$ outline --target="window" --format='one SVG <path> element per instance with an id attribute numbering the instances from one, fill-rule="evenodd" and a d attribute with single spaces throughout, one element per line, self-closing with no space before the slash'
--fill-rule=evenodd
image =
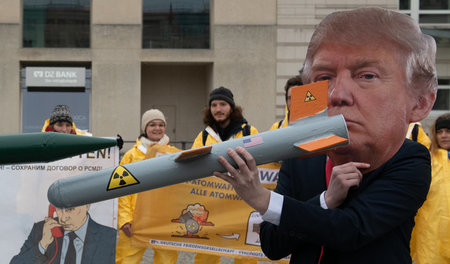
<path id="1" fill-rule="evenodd" d="M 450 79 L 440 79 L 438 80 L 439 88 L 437 94 L 436 100 L 432 110 L 449 110 L 450 108 Z"/>
<path id="2" fill-rule="evenodd" d="M 423 32 L 431 36 L 436 40 L 437 46 L 437 55 L 439 61 L 439 54 L 445 55 L 450 48 L 450 1 L 434 0 L 400 0 L 399 2 L 400 12 L 407 14 L 419 22 L 420 25 Z M 439 76 L 438 85 L 438 89 L 436 101 L 433 107 L 433 110 L 446 110 L 450 109 L 450 81 L 449 76 Z"/>
<path id="3" fill-rule="evenodd" d="M 44 124 L 45 120 L 49 118 L 54 107 L 58 104 L 64 104 L 69 106 L 72 115 L 73 121 L 78 129 L 89 130 L 89 123 L 91 84 L 91 70 L 84 67 L 23 67 L 21 71 L 22 114 L 22 133 L 40 132 Z"/>
<path id="4" fill-rule="evenodd" d="M 181 49 L 208 49 L 210 46 L 210 0 L 143 0 L 143 48 L 158 48 Z"/>
<path id="5" fill-rule="evenodd" d="M 449 24 L 450 22 L 450 6 L 449 1 L 435 0 L 400 0 L 399 5 L 400 11 L 409 15 L 421 24 L 430 24 L 434 25 Z"/>
<path id="6" fill-rule="evenodd" d="M 89 48 L 90 44 L 90 0 L 23 0 L 23 47 L 42 48 Z"/>

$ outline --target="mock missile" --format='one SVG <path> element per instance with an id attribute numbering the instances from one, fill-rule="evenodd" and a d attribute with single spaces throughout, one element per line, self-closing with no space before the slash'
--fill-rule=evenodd
<path id="1" fill-rule="evenodd" d="M 218 161 L 219 155 L 225 158 L 235 167 L 234 161 L 226 154 L 229 148 L 235 149 L 240 146 L 246 149 L 254 158 L 257 165 L 268 163 L 294 157 L 303 157 L 321 153 L 332 148 L 348 144 L 348 132 L 343 115 L 327 116 L 326 110 L 318 114 L 304 118 L 292 123 L 287 127 L 222 142 L 207 146 L 153 158 L 95 172 L 70 177 L 57 180 L 50 187 L 48 191 L 48 198 L 51 204 L 60 208 L 67 208 L 101 201 L 148 190 L 209 176 L 215 171 L 224 172 L 224 168 Z M 303 89 L 292 90 L 292 98 L 296 94 L 301 94 L 304 99 L 302 104 L 309 102 L 313 104 L 319 103 L 318 96 L 327 98 L 327 81 L 311 85 L 299 86 Z M 323 89 L 315 91 L 311 89 L 318 86 Z M 296 111 L 292 111 L 291 119 L 296 116 Z M 294 99 L 291 103 L 297 103 Z"/>
<path id="2" fill-rule="evenodd" d="M 30 133 L 18 134 L 0 135 L 0 164 L 30 163 L 39 162 L 49 162 L 78 155 L 92 151 L 111 147 L 117 145 L 117 140 L 112 138 L 103 138 L 52 132 L 41 132 L 37 133 Z"/>

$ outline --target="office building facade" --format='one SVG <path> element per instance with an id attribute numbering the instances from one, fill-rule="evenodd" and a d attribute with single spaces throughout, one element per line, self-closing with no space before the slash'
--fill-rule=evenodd
<path id="1" fill-rule="evenodd" d="M 141 114 L 150 108 L 159 108 L 166 114 L 168 123 L 167 133 L 174 142 L 186 142 L 185 148 L 203 128 L 201 111 L 208 102 L 208 93 L 215 87 L 224 86 L 232 90 L 237 104 L 243 106 L 245 118 L 261 131 L 267 130 L 271 124 L 284 116 L 284 84 L 287 79 L 297 74 L 303 63 L 307 45 L 315 26 L 330 12 L 366 6 L 378 6 L 402 11 L 418 19 L 425 31 L 436 38 L 438 45 L 438 70 L 440 85 L 438 100 L 432 113 L 424 122 L 428 124 L 437 115 L 449 109 L 450 101 L 450 19 L 449 6 L 441 1 L 395 0 L 379 1 L 237 0 L 40 0 L 0 0 L 0 38 L 2 45 L 0 51 L 1 133 L 38 132 L 56 104 L 69 104 L 77 127 L 88 130 L 96 136 L 114 136 L 119 133 L 126 141 L 134 141 L 139 134 Z"/>

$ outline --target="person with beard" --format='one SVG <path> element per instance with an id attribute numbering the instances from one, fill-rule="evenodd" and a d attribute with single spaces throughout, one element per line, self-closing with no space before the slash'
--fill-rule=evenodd
<path id="1" fill-rule="evenodd" d="M 250 125 L 249 125 L 247 121 L 243 116 L 241 107 L 235 105 L 233 94 L 230 90 L 224 87 L 220 87 L 215 89 L 210 93 L 209 104 L 203 111 L 204 116 L 203 121 L 207 127 L 198 134 L 192 146 L 194 148 L 205 146 L 235 138 L 251 135 L 258 133 L 257 129 Z"/>
<path id="2" fill-rule="evenodd" d="M 241 107 L 235 105 L 233 94 L 230 90 L 224 87 L 219 87 L 210 92 L 209 105 L 203 111 L 204 116 L 203 121 L 207 127 L 198 134 L 191 148 L 196 148 L 221 142 L 258 133 L 257 129 L 249 124 L 243 116 Z M 216 264 L 220 263 L 220 257 L 218 256 L 205 254 L 197 254 L 195 257 L 195 264 Z M 253 264 L 258 262 L 256 260 L 240 259 L 235 259 L 235 264 Z"/>

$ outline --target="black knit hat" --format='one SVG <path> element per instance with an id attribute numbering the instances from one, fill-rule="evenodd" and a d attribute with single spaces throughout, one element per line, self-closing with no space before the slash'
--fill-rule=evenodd
<path id="1" fill-rule="evenodd" d="M 436 119 L 435 130 L 437 131 L 444 128 L 449 129 L 450 129 L 450 120 L 448 115 L 445 115 L 441 116 Z"/>
<path id="2" fill-rule="evenodd" d="M 67 122 L 71 124 L 73 122 L 69 107 L 66 105 L 56 105 L 52 112 L 50 117 L 49 124 L 52 125 L 56 123 L 57 122 Z"/>
<path id="3" fill-rule="evenodd" d="M 223 100 L 227 102 L 232 106 L 236 105 L 235 104 L 233 97 L 233 93 L 228 89 L 224 87 L 219 87 L 210 92 L 209 105 L 211 105 L 211 102 L 214 100 Z"/>

